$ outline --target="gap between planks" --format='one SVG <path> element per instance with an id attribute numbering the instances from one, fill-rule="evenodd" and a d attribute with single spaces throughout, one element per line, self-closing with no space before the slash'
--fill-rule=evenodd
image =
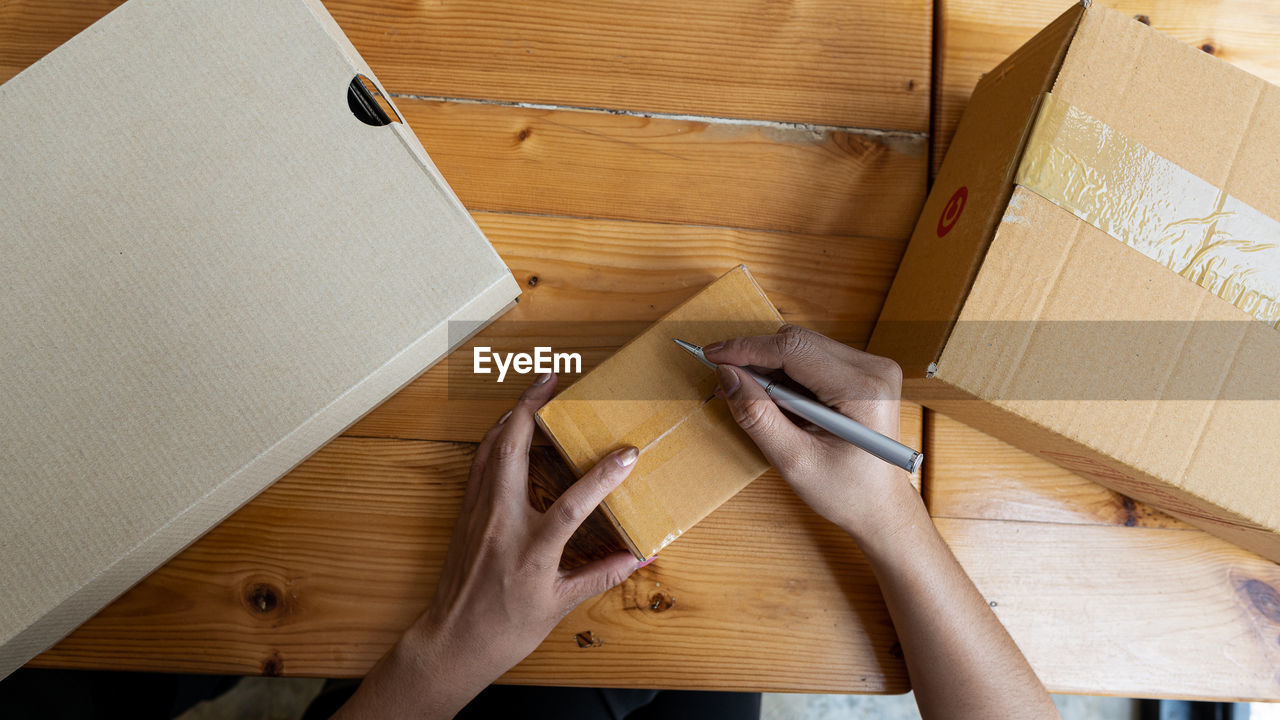
<path id="1" fill-rule="evenodd" d="M 408 100 L 430 102 L 499 106 L 533 110 L 586 112 L 620 116 L 725 125 L 756 127 L 778 130 L 808 133 L 818 137 L 833 133 L 845 133 L 892 139 L 914 140 L 919 139 L 927 140 L 930 136 L 929 132 L 842 126 L 698 115 L 641 111 L 621 109 L 468 98 L 397 93 L 387 95 L 394 100 Z"/>
<path id="2" fill-rule="evenodd" d="M 467 212 L 474 218 L 478 216 L 510 216 L 607 223 L 625 223 L 656 226 L 669 226 L 768 235 L 804 236 L 818 238 L 846 239 L 854 241 L 906 243 L 909 238 L 885 237 L 852 233 L 834 233 L 806 230 L 789 230 L 736 225 L 713 224 L 702 222 L 684 222 L 666 219 L 646 219 L 606 216 L 597 216 L 517 210 L 475 208 L 467 207 Z"/>

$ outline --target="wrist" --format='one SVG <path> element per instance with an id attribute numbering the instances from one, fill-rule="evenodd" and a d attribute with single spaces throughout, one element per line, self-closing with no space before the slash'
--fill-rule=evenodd
<path id="1" fill-rule="evenodd" d="M 894 477 L 893 489 L 885 495 L 871 508 L 872 512 L 862 517 L 841 526 L 854 539 L 863 553 L 873 562 L 887 560 L 904 555 L 910 555 L 914 549 L 937 533 L 920 494 L 903 478 Z"/>
<path id="2" fill-rule="evenodd" d="M 407 630 L 388 656 L 390 674 L 407 687 L 417 688 L 415 705 L 424 717 L 452 717 L 507 668 L 493 668 L 491 662 L 487 662 L 483 648 L 465 648 L 465 642 L 453 637 L 445 627 L 435 625 L 424 615 Z"/>

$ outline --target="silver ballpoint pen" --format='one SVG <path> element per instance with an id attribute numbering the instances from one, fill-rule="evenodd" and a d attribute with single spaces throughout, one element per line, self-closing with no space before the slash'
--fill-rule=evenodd
<path id="1" fill-rule="evenodd" d="M 771 379 L 746 368 L 738 367 L 760 385 L 778 406 L 818 426 L 877 457 L 910 473 L 914 473 L 922 464 L 923 454 L 865 426 L 833 409 L 777 384 Z M 705 358 L 701 347 L 680 339 L 674 339 L 674 342 L 710 368 L 714 369 L 718 366 Z"/>

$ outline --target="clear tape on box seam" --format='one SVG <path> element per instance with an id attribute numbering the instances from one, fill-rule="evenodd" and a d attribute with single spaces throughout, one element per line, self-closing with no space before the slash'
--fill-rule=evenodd
<path id="1" fill-rule="evenodd" d="M 1014 181 L 1275 328 L 1280 329 L 1280 222 L 1267 215 L 1051 93 L 1044 93 L 1038 114 Z"/>

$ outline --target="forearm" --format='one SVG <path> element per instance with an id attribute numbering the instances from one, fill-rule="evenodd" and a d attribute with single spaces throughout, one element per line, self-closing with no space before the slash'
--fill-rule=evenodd
<path id="1" fill-rule="evenodd" d="M 898 520 L 890 530 L 872 536 L 857 538 L 878 579 L 887 606 L 899 636 L 918 705 L 924 718 L 1058 718 L 1057 712 L 1039 679 L 938 533 L 918 497 L 913 495 L 909 500 L 896 499 Z"/>

